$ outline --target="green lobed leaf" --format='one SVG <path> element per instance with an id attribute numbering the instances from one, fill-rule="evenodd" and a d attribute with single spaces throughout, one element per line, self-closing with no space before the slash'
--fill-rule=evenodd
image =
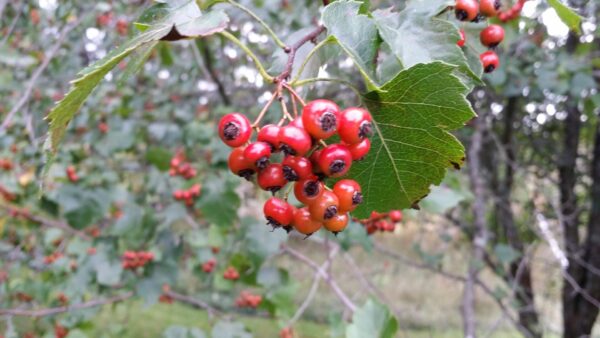
<path id="1" fill-rule="evenodd" d="M 432 184 L 439 185 L 444 177 L 447 168 L 460 167 L 464 160 L 464 146 L 449 132 L 462 126 L 475 115 L 466 98 L 467 88 L 453 73 L 456 67 L 440 62 L 420 64 L 403 71 L 380 89 L 383 91 L 373 91 L 364 95 L 364 101 L 374 118 L 375 134 L 372 139 L 372 148 L 365 160 L 353 164 L 349 176 L 360 182 L 366 200 L 355 212 L 354 217 L 367 218 L 371 210 L 384 211 L 395 209 L 402 209 L 412 206 L 427 195 Z"/>
<path id="2" fill-rule="evenodd" d="M 55 153 L 58 145 L 64 134 L 68 124 L 90 94 L 103 78 L 118 64 L 135 50 L 148 44 L 153 44 L 175 30 L 178 35 L 184 37 L 197 37 L 211 35 L 225 28 L 228 22 L 228 18 L 224 12 L 220 11 L 209 12 L 203 14 L 197 6 L 195 1 L 189 0 L 178 7 L 169 7 L 169 13 L 154 22 L 141 33 L 79 73 L 79 77 L 71 82 L 72 86 L 69 92 L 52 110 L 48 115 L 50 125 L 49 136 L 45 147 Z"/>
<path id="3" fill-rule="evenodd" d="M 362 2 L 347 0 L 341 0 L 329 4 L 324 10 L 322 14 L 322 21 L 327 30 L 329 37 L 334 39 L 352 59 L 365 79 L 371 87 L 377 87 L 378 82 L 376 76 L 376 63 L 372 61 L 376 58 L 378 49 L 381 43 L 376 26 L 373 20 L 366 15 L 358 14 L 361 8 Z"/>
<path id="4" fill-rule="evenodd" d="M 581 23 L 582 17 L 579 15 L 572 9 L 558 0 L 548 0 L 548 4 L 553 7 L 560 19 L 572 30 L 578 33 L 582 32 L 581 31 Z"/>
<path id="5" fill-rule="evenodd" d="M 481 67 L 476 68 L 478 73 L 473 71 L 457 42 L 460 38 L 458 30 L 451 22 L 436 17 L 440 8 L 445 8 L 449 2 L 445 0 L 430 1 L 418 0 L 413 0 L 408 2 L 404 10 L 400 12 L 395 12 L 390 9 L 374 11 L 373 16 L 381 37 L 386 44 L 388 44 L 393 54 L 404 68 L 409 68 L 416 64 L 443 61 L 458 66 L 458 71 L 463 74 L 468 81 L 466 83 L 480 84 Z"/>
<path id="6" fill-rule="evenodd" d="M 239 181 L 236 182 L 237 178 L 232 178 L 228 174 L 226 178 L 218 177 L 209 177 L 203 186 L 203 191 L 197 205 L 202 212 L 203 216 L 210 222 L 222 227 L 231 226 L 237 218 L 237 213 L 240 203 L 240 199 L 235 190 Z"/>
<path id="7" fill-rule="evenodd" d="M 391 314 L 388 308 L 372 300 L 368 300 L 364 306 L 356 310 L 356 311 L 353 315 L 353 322 L 347 326 L 346 333 L 346 338 L 362 338 L 366 337 L 377 338 L 390 338 L 394 337 L 398 329 L 398 324 L 396 319 Z"/>

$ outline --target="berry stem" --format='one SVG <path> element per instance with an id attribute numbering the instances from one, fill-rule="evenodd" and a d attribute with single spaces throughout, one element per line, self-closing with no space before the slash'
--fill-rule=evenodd
<path id="1" fill-rule="evenodd" d="M 227 31 L 223 31 L 219 33 L 219 34 L 232 42 L 242 49 L 253 61 L 258 70 L 261 75 L 267 82 L 272 83 L 276 80 L 273 77 L 269 75 L 262 64 L 258 58 L 247 46 L 231 33 Z"/>
<path id="2" fill-rule="evenodd" d="M 284 117 L 290 119 L 288 120 L 292 121 L 295 119 L 289 113 L 285 101 L 284 97 L 281 95 L 279 98 L 280 103 L 281 103 L 283 115 Z"/>
<path id="3" fill-rule="evenodd" d="M 276 45 L 281 48 L 285 48 L 287 46 L 266 23 L 252 11 L 248 8 L 232 0 L 228 0 L 227 2 L 233 6 L 245 12 L 258 22 L 262 26 L 273 39 Z"/>
<path id="4" fill-rule="evenodd" d="M 296 98 L 294 95 L 290 95 L 291 97 L 292 104 L 294 116 L 295 119 L 298 118 L 298 112 Z"/>
<path id="5" fill-rule="evenodd" d="M 253 121 L 252 128 L 258 128 L 258 126 L 264 117 L 270 107 L 278 96 L 276 93 L 273 93 L 271 97 L 267 103 L 263 108 L 254 122 Z"/>
<path id="6" fill-rule="evenodd" d="M 305 102 L 299 95 L 289 84 L 285 83 L 282 85 L 288 90 L 290 94 L 298 100 L 303 107 L 307 105 L 306 104 Z"/>

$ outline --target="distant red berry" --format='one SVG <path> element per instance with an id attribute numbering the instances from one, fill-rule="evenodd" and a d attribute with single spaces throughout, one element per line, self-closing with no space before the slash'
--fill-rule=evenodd
<path id="1" fill-rule="evenodd" d="M 455 10 L 456 18 L 461 21 L 470 21 L 475 20 L 477 16 L 479 11 L 479 3 L 475 0 L 457 0 L 455 4 Z"/>
<path id="2" fill-rule="evenodd" d="M 501 1 L 499 0 L 480 0 L 479 9 L 480 13 L 488 17 L 493 17 L 497 15 L 497 13 L 501 6 Z"/>
<path id="3" fill-rule="evenodd" d="M 497 69 L 499 65 L 499 60 L 498 56 L 495 52 L 491 51 L 486 51 L 480 55 L 480 59 L 485 72 L 490 73 Z"/>
<path id="4" fill-rule="evenodd" d="M 490 25 L 484 29 L 480 33 L 480 40 L 483 45 L 492 48 L 496 47 L 499 43 L 503 41 L 505 35 L 504 30 L 501 26 L 497 25 Z"/>
<path id="5" fill-rule="evenodd" d="M 460 36 L 460 40 L 457 43 L 458 46 L 463 48 L 466 42 L 466 35 L 464 29 L 460 29 L 459 32 Z"/>
<path id="6" fill-rule="evenodd" d="M 399 222 L 401 221 L 403 216 L 401 211 L 399 210 L 393 210 L 389 212 L 389 217 L 392 222 Z"/>

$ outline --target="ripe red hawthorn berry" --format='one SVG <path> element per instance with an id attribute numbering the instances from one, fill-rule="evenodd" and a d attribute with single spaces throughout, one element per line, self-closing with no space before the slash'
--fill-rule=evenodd
<path id="1" fill-rule="evenodd" d="M 243 145 L 250 139 L 252 132 L 251 124 L 245 115 L 238 113 L 231 113 L 222 117 L 218 125 L 219 135 L 223 142 L 232 147 L 238 147 Z"/>
<path id="2" fill-rule="evenodd" d="M 492 48 L 496 47 L 503 40 L 505 35 L 504 30 L 501 26 L 497 25 L 490 25 L 484 29 L 480 33 L 480 40 L 483 45 Z"/>
<path id="3" fill-rule="evenodd" d="M 479 5 L 480 9 L 479 10 L 481 14 L 487 17 L 493 17 L 497 15 L 497 13 L 501 6 L 501 1 L 499 0 L 480 0 L 480 4 Z"/>
<path id="4" fill-rule="evenodd" d="M 336 234 L 342 231 L 347 227 L 349 220 L 348 214 L 346 213 L 342 213 L 344 214 L 338 214 L 334 216 L 330 219 L 324 221 L 323 224 L 326 229 L 331 232 L 335 234 Z"/>
<path id="5" fill-rule="evenodd" d="M 294 215 L 294 207 L 284 200 L 274 197 L 270 197 L 264 205 L 263 210 L 265 217 L 270 225 L 276 228 L 279 227 L 288 227 L 292 222 Z"/>
<path id="6" fill-rule="evenodd" d="M 278 191 L 288 183 L 284 176 L 282 165 L 278 163 L 268 165 L 265 169 L 264 169 L 259 172 L 257 181 L 260 187 L 264 190 L 274 193 Z"/>
<path id="7" fill-rule="evenodd" d="M 319 166 L 325 175 L 332 177 L 340 177 L 344 175 L 349 171 L 352 164 L 352 155 L 347 146 L 340 144 L 333 144 L 324 148 L 321 152 L 318 160 Z"/>
<path id="8" fill-rule="evenodd" d="M 311 218 L 311 214 L 307 206 L 302 208 L 297 208 L 295 211 L 293 220 L 292 224 L 295 230 L 304 235 L 309 236 L 318 231 L 323 225 L 322 223 Z"/>
<path id="9" fill-rule="evenodd" d="M 389 217 L 392 222 L 399 222 L 402 220 L 402 216 L 403 216 L 401 211 L 399 210 L 393 210 L 389 212 Z"/>
<path id="10" fill-rule="evenodd" d="M 105 134 L 109 131 L 109 127 L 107 123 L 105 122 L 100 122 L 98 126 L 99 131 L 103 134 Z"/>
<path id="11" fill-rule="evenodd" d="M 338 197 L 339 201 L 339 213 L 344 213 L 352 211 L 363 201 L 363 196 L 361 192 L 361 187 L 356 181 L 348 179 L 338 181 L 333 188 L 333 193 Z"/>
<path id="12" fill-rule="evenodd" d="M 251 177 L 256 171 L 256 168 L 254 164 L 248 161 L 247 160 L 244 155 L 245 148 L 242 147 L 233 149 L 229 156 L 228 163 L 229 168 L 234 174 L 244 178 L 249 181 Z"/>
<path id="13" fill-rule="evenodd" d="M 482 63 L 484 71 L 487 73 L 490 73 L 494 71 L 499 65 L 499 60 L 498 56 L 495 52 L 491 51 L 486 51 L 480 55 L 480 59 Z"/>
<path id="14" fill-rule="evenodd" d="M 318 175 L 323 173 L 323 171 L 320 167 L 318 162 L 322 149 L 318 149 L 318 150 L 313 151 L 309 158 L 309 159 L 311 162 L 313 169 L 312 168 L 313 172 L 314 173 Z"/>
<path id="15" fill-rule="evenodd" d="M 350 145 L 360 143 L 363 139 L 371 136 L 373 132 L 372 118 L 370 113 L 364 109 L 358 108 L 348 108 L 341 112 L 338 123 L 338 134 L 343 142 Z"/>
<path id="16" fill-rule="evenodd" d="M 304 157 L 290 156 L 286 156 L 282 162 L 284 177 L 289 181 L 297 181 L 303 179 L 310 178 L 313 174 L 313 167 L 311 161 Z"/>
<path id="17" fill-rule="evenodd" d="M 128 24 L 126 20 L 124 19 L 119 19 L 116 23 L 116 29 L 119 35 L 124 36 L 128 34 Z"/>
<path id="18" fill-rule="evenodd" d="M 269 160 L 271 155 L 271 147 L 268 143 L 262 142 L 254 142 L 247 146 L 244 151 L 244 156 L 248 162 L 255 164 L 258 169 L 263 169 L 269 164 Z"/>
<path id="19" fill-rule="evenodd" d="M 314 202 L 309 205 L 309 210 L 313 219 L 317 221 L 323 222 L 329 220 L 333 218 L 337 215 L 339 207 L 339 199 L 333 192 L 325 190 Z"/>
<path id="20" fill-rule="evenodd" d="M 313 177 L 299 181 L 294 184 L 294 194 L 297 200 L 306 205 L 309 205 L 316 201 L 323 193 L 325 191 L 325 187 L 323 183 L 313 176 Z"/>
<path id="21" fill-rule="evenodd" d="M 230 280 L 235 280 L 239 279 L 239 273 L 235 267 L 231 266 L 230 266 L 224 271 L 223 278 Z"/>
<path id="22" fill-rule="evenodd" d="M 280 149 L 287 155 L 292 155 L 303 156 L 307 154 L 310 150 L 312 146 L 312 141 L 310 136 L 303 128 L 299 127 L 290 124 L 286 126 L 281 128 L 279 133 Z"/>
<path id="23" fill-rule="evenodd" d="M 334 102 L 327 100 L 321 99 L 309 102 L 303 109 L 302 114 L 302 121 L 305 129 L 314 139 L 326 139 L 334 135 L 336 131 L 337 121 L 337 117 L 340 111 L 339 107 Z"/>
<path id="24" fill-rule="evenodd" d="M 466 35 L 464 30 L 462 29 L 459 30 L 460 38 L 460 39 L 457 43 L 458 46 L 463 48 L 466 42 Z"/>
<path id="25" fill-rule="evenodd" d="M 280 127 L 276 125 L 270 124 L 262 127 L 257 136 L 257 141 L 268 143 L 271 147 L 271 151 L 274 152 L 278 151 L 280 143 L 279 139 Z"/>
<path id="26" fill-rule="evenodd" d="M 455 10 L 456 18 L 461 21 L 470 21 L 475 20 L 477 16 L 479 11 L 479 3 L 475 0 L 457 0 L 455 4 Z"/>
<path id="27" fill-rule="evenodd" d="M 352 145 L 348 145 L 348 148 L 351 154 L 354 161 L 359 161 L 365 158 L 367 154 L 368 154 L 371 148 L 371 141 L 367 138 L 365 138 L 359 143 Z"/>
<path id="28" fill-rule="evenodd" d="M 206 273 L 211 273 L 213 270 L 216 264 L 216 260 L 213 258 L 210 259 L 202 264 L 202 270 Z"/>
<path id="29" fill-rule="evenodd" d="M 281 329 L 279 336 L 279 338 L 293 338 L 293 332 L 292 328 L 288 327 Z"/>

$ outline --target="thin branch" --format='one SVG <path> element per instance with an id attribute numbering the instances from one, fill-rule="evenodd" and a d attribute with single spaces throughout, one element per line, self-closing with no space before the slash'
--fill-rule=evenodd
<path id="1" fill-rule="evenodd" d="M 342 302 L 351 312 L 355 312 L 357 308 L 356 306 L 348 297 L 342 290 L 334 279 L 327 272 L 322 270 L 315 262 L 301 253 L 293 249 L 288 246 L 284 247 L 284 251 L 312 268 L 321 275 L 321 276 L 331 288 L 336 295 Z"/>
<path id="2" fill-rule="evenodd" d="M 91 238 L 85 233 L 75 229 L 71 227 L 71 226 L 64 222 L 51 219 L 41 216 L 32 214 L 29 210 L 20 208 L 11 204 L 0 202 L 0 208 L 10 213 L 15 213 L 19 215 L 24 218 L 36 223 L 38 223 L 45 227 L 56 228 L 63 230 L 68 233 L 75 235 L 85 240 L 91 240 Z"/>
<path id="3" fill-rule="evenodd" d="M 29 99 L 30 96 L 36 83 L 62 45 L 67 36 L 74 28 L 78 26 L 80 19 L 78 19 L 71 23 L 66 24 L 62 30 L 58 38 L 52 47 L 48 51 L 44 60 L 40 66 L 35 70 L 31 78 L 20 99 L 7 115 L 0 127 L 0 132 L 4 131 L 10 123 L 15 114 L 22 108 Z"/>
<path id="4" fill-rule="evenodd" d="M 286 47 L 285 51 L 288 53 L 288 59 L 286 64 L 282 72 L 276 77 L 272 80 L 276 83 L 279 83 L 288 80 L 291 75 L 297 51 L 305 44 L 310 41 L 314 41 L 318 36 L 326 30 L 326 29 L 323 25 L 319 25 L 312 31 L 306 35 L 301 38 L 296 42 L 290 46 Z"/>
<path id="5" fill-rule="evenodd" d="M 124 294 L 105 299 L 94 300 L 78 304 L 75 304 L 67 306 L 35 310 L 17 309 L 0 309 L 0 316 L 11 316 L 38 317 L 42 317 L 54 315 L 72 311 L 86 309 L 114 303 L 121 302 L 133 296 L 134 292 L 128 292 Z"/>
<path id="6" fill-rule="evenodd" d="M 0 44 L 0 45 L 4 45 L 8 40 L 10 36 L 14 30 L 21 16 L 26 3 L 25 1 L 20 1 L 20 5 L 18 7 L 15 3 L 14 8 L 16 12 L 16 13 L 7 31 L 5 36 Z M 2 11 L 4 7 L 5 6 L 2 6 Z M 0 17 L 1 19 L 1 14 Z"/>
<path id="7" fill-rule="evenodd" d="M 221 99 L 225 105 L 230 105 L 231 101 L 229 97 L 226 92 L 225 87 L 219 77 L 214 67 L 210 50 L 208 44 L 202 42 L 202 47 L 198 46 L 198 44 L 194 43 L 192 48 L 195 59 L 199 66 L 205 65 L 205 70 L 208 75 L 217 86 L 218 92 Z"/>
<path id="8" fill-rule="evenodd" d="M 206 310 L 211 317 L 218 313 L 219 311 L 212 307 L 207 303 L 201 300 L 184 295 L 175 292 L 170 290 L 168 290 L 163 293 L 167 296 L 173 299 L 183 303 L 188 304 L 194 307 Z"/>
<path id="9" fill-rule="evenodd" d="M 252 11 L 248 8 L 234 1 L 230 0 L 226 1 L 235 7 L 236 7 L 245 12 L 258 22 L 267 32 L 273 39 L 276 45 L 281 48 L 285 48 L 287 46 L 266 23 Z"/>
<path id="10" fill-rule="evenodd" d="M 331 40 L 327 39 L 325 39 L 320 42 L 308 53 L 300 67 L 296 75 L 292 81 L 290 83 L 294 84 L 294 83 L 298 81 L 308 63 L 314 55 L 321 48 L 331 42 Z"/>

